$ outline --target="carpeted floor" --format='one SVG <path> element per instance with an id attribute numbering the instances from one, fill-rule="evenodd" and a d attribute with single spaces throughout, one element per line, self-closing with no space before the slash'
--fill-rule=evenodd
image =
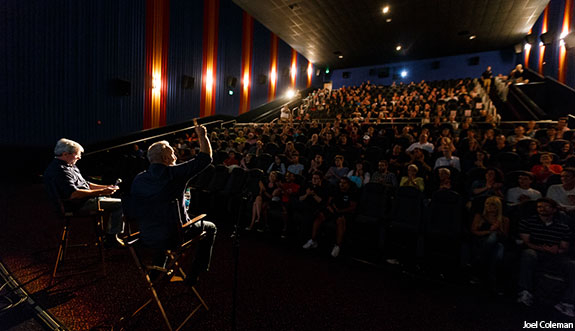
<path id="1" fill-rule="evenodd" d="M 252 233 L 241 236 L 240 247 L 239 282 L 237 314 L 237 330 L 517 330 L 523 328 L 524 323 L 542 320 L 560 322 L 571 321 L 544 304 L 528 310 L 515 304 L 512 296 L 496 297 L 479 288 L 427 276 L 403 272 L 390 266 L 380 266 L 360 263 L 344 253 L 339 259 L 332 259 L 326 246 L 311 253 L 301 250 L 299 241 L 284 241 L 265 234 Z M 107 276 L 94 272 L 58 279 L 54 286 L 48 287 L 50 269 L 54 260 L 61 226 L 60 221 L 54 216 L 41 184 L 12 185 L 8 183 L 1 188 L 0 215 L 0 257 L 3 262 L 39 304 L 72 330 L 108 329 L 147 296 L 146 288 L 140 282 L 128 251 L 123 249 L 108 249 L 106 253 Z M 211 270 L 196 286 L 210 307 L 209 311 L 200 311 L 184 329 L 215 330 L 231 330 L 232 293 L 234 274 L 230 226 L 220 225 Z M 148 307 L 127 325 L 130 330 L 157 330 L 163 328 L 155 307 Z M 170 315 L 178 319 L 190 305 L 191 293 L 174 287 L 168 291 L 174 296 L 168 308 Z M 26 319 L 17 313 L 11 312 L 0 316 L 0 329 L 23 330 Z M 86 252 L 73 263 L 87 269 L 97 266 L 95 252 Z"/>

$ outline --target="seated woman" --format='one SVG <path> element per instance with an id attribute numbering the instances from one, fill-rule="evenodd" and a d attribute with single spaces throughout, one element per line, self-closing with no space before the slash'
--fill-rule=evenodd
<path id="1" fill-rule="evenodd" d="M 414 164 L 410 164 L 407 169 L 407 176 L 402 177 L 400 183 L 400 187 L 405 186 L 411 186 L 416 188 L 420 191 L 423 192 L 425 188 L 425 186 L 423 178 L 417 176 L 418 171 L 418 167 Z"/>
<path id="2" fill-rule="evenodd" d="M 496 285 L 497 273 L 503 259 L 504 249 L 504 243 L 509 233 L 509 219 L 502 215 L 502 203 L 500 198 L 493 196 L 486 199 L 484 204 L 483 213 L 475 213 L 471 227 L 472 239 L 472 250 L 476 267 L 478 267 L 481 275 L 485 277 L 494 289 Z"/>
<path id="3" fill-rule="evenodd" d="M 288 141 L 285 145 L 285 148 L 283 154 L 287 157 L 285 158 L 291 159 L 294 153 L 295 154 L 299 154 L 299 153 L 295 147 L 294 143 L 292 141 Z"/>
<path id="4" fill-rule="evenodd" d="M 503 198 L 502 185 L 503 187 L 503 176 L 500 170 L 493 168 L 488 168 L 485 174 L 485 178 L 476 180 L 472 184 L 471 190 L 472 194 L 471 199 L 474 200 L 480 198 L 485 198 L 493 196 Z"/>
<path id="5" fill-rule="evenodd" d="M 370 182 L 370 173 L 365 170 L 363 162 L 359 161 L 355 163 L 355 169 L 350 171 L 347 175 L 348 178 L 357 185 L 358 189 L 362 187 L 366 184 Z"/>
<path id="6" fill-rule="evenodd" d="M 264 222 L 267 215 L 267 209 L 272 201 L 279 203 L 281 198 L 280 175 L 277 171 L 271 171 L 267 180 L 259 182 L 260 190 L 259 194 L 254 201 L 252 208 L 252 217 L 250 225 L 244 230 L 251 231 L 256 226 L 257 226 L 264 215 Z M 258 231 L 263 230 L 259 227 Z"/>
<path id="7" fill-rule="evenodd" d="M 276 155 L 274 158 L 274 162 L 268 167 L 267 172 L 269 174 L 273 171 L 275 171 L 282 175 L 285 175 L 286 171 L 286 169 L 285 165 L 282 160 L 280 155 Z"/>
<path id="8" fill-rule="evenodd" d="M 553 159 L 550 153 L 542 153 L 540 157 L 540 164 L 534 165 L 531 170 L 531 171 L 535 177 L 536 183 L 540 185 L 545 185 L 549 177 L 554 174 L 560 174 L 563 169 L 561 165 L 557 164 L 552 164 Z"/>

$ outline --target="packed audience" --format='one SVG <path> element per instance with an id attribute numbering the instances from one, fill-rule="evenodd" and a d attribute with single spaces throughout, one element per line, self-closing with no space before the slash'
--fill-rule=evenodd
<path id="1" fill-rule="evenodd" d="M 360 197 L 367 187 L 377 185 L 396 191 L 409 187 L 421 194 L 424 205 L 429 205 L 437 192 L 452 191 L 463 200 L 462 236 L 469 240 L 463 240 L 460 265 L 496 292 L 503 290 L 503 283 L 511 278 L 508 261 L 512 259 L 519 270 L 519 303 L 532 305 L 537 266 L 543 264 L 566 277 L 567 288 L 557 309 L 567 315 L 574 316 L 575 284 L 575 236 L 575 155 L 573 151 L 574 136 L 565 117 L 554 123 L 526 123 L 499 125 L 497 115 L 486 100 L 479 82 L 468 79 L 430 83 L 425 82 L 380 87 L 367 82 L 358 87 L 345 87 L 335 90 L 321 89 L 313 92 L 296 108 L 275 123 L 249 124 L 211 130 L 210 139 L 215 151 L 214 163 L 247 170 L 260 168 L 263 173 L 256 194 L 250 197 L 250 216 L 244 231 L 270 231 L 271 213 L 277 212 L 281 238 L 292 236 L 303 238 L 303 249 L 314 249 L 323 242 L 317 239 L 327 221 L 335 225 L 335 236 L 330 254 L 336 258 L 345 248 L 346 231 L 358 213 Z M 174 141 L 180 161 L 196 155 L 196 137 L 192 134 Z M 301 214 L 309 218 L 309 226 L 302 226 Z"/>

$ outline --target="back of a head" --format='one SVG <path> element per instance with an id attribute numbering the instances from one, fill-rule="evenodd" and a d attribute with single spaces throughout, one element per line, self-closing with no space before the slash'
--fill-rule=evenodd
<path id="1" fill-rule="evenodd" d="M 163 163 L 163 156 L 165 152 L 165 150 L 169 148 L 169 144 L 167 141 L 163 140 L 164 141 L 159 141 L 152 144 L 148 149 L 147 156 L 150 163 Z"/>

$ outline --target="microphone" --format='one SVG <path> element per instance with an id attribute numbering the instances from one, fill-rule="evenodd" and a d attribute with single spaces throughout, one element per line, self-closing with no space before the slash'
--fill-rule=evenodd
<path id="1" fill-rule="evenodd" d="M 122 183 L 122 179 L 120 178 L 118 178 L 115 182 L 114 186 L 118 186 Z"/>

